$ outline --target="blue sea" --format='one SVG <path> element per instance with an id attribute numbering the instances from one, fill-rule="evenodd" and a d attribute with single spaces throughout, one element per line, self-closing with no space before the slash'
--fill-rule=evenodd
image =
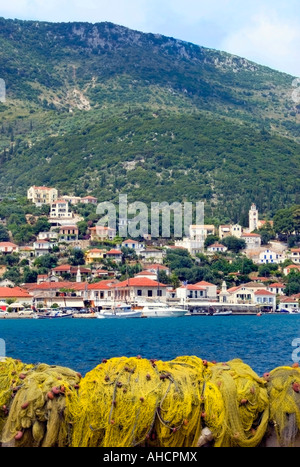
<path id="1" fill-rule="evenodd" d="M 104 359 L 125 356 L 130 357 L 140 355 L 144 358 L 152 358 L 168 361 L 180 356 L 196 356 L 210 361 L 225 362 L 238 357 L 248 364 L 260 375 L 282 365 L 293 365 L 293 343 L 296 339 L 300 340 L 300 315 L 263 315 L 262 317 L 252 316 L 206 317 L 191 317 L 152 319 L 104 320 L 75 319 L 65 320 L 0 320 L 0 339 L 5 341 L 7 357 L 21 360 L 25 363 L 43 363 L 68 367 L 85 374 L 97 366 Z"/>

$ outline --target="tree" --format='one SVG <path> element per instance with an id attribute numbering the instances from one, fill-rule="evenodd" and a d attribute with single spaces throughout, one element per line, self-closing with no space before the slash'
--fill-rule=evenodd
<path id="1" fill-rule="evenodd" d="M 282 209 L 278 211 L 277 212 L 274 217 L 274 229 L 276 233 L 287 238 L 294 232 L 295 228 L 295 220 L 293 214 L 293 209 L 289 208 L 290 209 Z"/>
<path id="2" fill-rule="evenodd" d="M 71 265 L 76 266 L 83 265 L 85 264 L 85 260 L 84 253 L 81 249 L 77 248 L 76 248 L 71 251 L 70 261 Z"/>
<path id="3" fill-rule="evenodd" d="M 239 253 L 242 250 L 246 248 L 246 244 L 244 240 L 238 238 L 233 236 L 231 236 L 224 238 L 222 241 L 223 245 L 225 246 L 231 251 L 235 253 Z"/>
<path id="4" fill-rule="evenodd" d="M 10 240 L 8 231 L 4 225 L 0 224 L 0 242 L 6 242 Z"/>

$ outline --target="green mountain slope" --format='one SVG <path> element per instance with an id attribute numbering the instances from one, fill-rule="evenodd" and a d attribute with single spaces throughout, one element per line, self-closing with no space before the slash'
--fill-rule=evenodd
<path id="1" fill-rule="evenodd" d="M 142 33 L 111 24 L 25 22 L 0 19 L 0 77 L 6 80 L 7 102 L 0 106 L 0 193 L 24 192 L 32 183 L 54 185 L 66 193 L 94 193 L 101 200 L 117 199 L 119 193 L 128 193 L 130 200 L 151 201 L 191 201 L 206 200 L 209 214 L 238 219 L 254 200 L 263 212 L 270 214 L 280 208 L 299 201 L 298 192 L 300 143 L 299 108 L 292 99 L 292 77 L 234 56 L 163 36 Z"/>

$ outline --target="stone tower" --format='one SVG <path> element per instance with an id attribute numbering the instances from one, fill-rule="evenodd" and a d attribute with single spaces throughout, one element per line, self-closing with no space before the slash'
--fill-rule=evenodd
<path id="1" fill-rule="evenodd" d="M 257 208 L 255 204 L 252 204 L 251 208 L 249 212 L 249 233 L 253 232 L 255 230 L 258 228 L 258 218 L 259 214 Z"/>

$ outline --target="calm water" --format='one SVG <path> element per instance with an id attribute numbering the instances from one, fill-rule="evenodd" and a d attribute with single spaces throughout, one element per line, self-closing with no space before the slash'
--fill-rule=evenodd
<path id="1" fill-rule="evenodd" d="M 65 366 L 85 374 L 96 366 L 105 358 L 141 355 L 146 358 L 154 358 L 168 361 L 182 355 L 195 355 L 204 359 L 221 362 L 239 358 L 249 365 L 260 375 L 279 366 L 292 364 L 293 341 L 300 338 L 300 315 L 274 316 L 266 316 L 258 317 L 254 316 L 210 317 L 188 317 L 169 319 L 89 320 L 32 320 L 0 321 L 0 339 L 4 339 L 6 344 L 6 355 L 30 363 L 44 363 Z"/>

